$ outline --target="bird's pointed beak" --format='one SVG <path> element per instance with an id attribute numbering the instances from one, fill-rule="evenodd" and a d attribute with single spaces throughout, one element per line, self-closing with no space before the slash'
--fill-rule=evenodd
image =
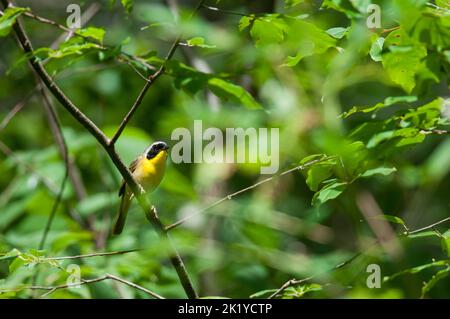
<path id="1" fill-rule="evenodd" d="M 167 151 L 168 150 L 171 148 L 167 145 L 165 146 L 164 146 L 163 150 Z"/>

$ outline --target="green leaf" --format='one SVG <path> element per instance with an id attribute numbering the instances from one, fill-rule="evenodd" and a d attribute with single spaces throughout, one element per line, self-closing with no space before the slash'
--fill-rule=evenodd
<path id="1" fill-rule="evenodd" d="M 283 299 L 302 298 L 305 294 L 316 291 L 320 291 L 323 289 L 322 285 L 315 283 L 310 283 L 312 284 L 299 285 L 291 287 L 288 287 L 288 288 L 284 290 L 282 297 Z"/>
<path id="2" fill-rule="evenodd" d="M 313 154 L 303 158 L 300 162 L 300 164 L 306 164 L 306 163 L 325 158 L 327 156 L 324 154 Z"/>
<path id="3" fill-rule="evenodd" d="M 450 229 L 443 233 L 441 239 L 441 244 L 444 251 L 447 255 L 449 258 L 450 256 Z"/>
<path id="4" fill-rule="evenodd" d="M 410 93 L 416 85 L 415 76 L 421 71 L 428 70 L 423 60 L 427 55 L 427 50 L 424 45 L 411 39 L 402 29 L 392 31 L 385 40 L 384 46 L 388 47 L 390 51 L 382 55 L 382 63 L 384 68 L 387 72 L 392 81 L 402 87 L 406 92 Z"/>
<path id="5" fill-rule="evenodd" d="M 390 168 L 386 167 L 377 167 L 379 168 L 370 169 L 366 171 L 359 176 L 364 177 L 370 177 L 374 175 L 379 174 L 386 176 L 391 174 L 398 170 L 394 167 Z"/>
<path id="6" fill-rule="evenodd" d="M 349 29 L 350 28 L 338 27 L 333 27 L 335 28 L 331 28 L 327 30 L 326 29 L 326 33 L 330 35 L 334 38 L 339 39 L 343 38 L 347 33 Z"/>
<path id="7" fill-rule="evenodd" d="M 322 4 L 322 8 L 332 9 L 336 11 L 344 13 L 348 18 L 352 19 L 357 18 L 361 18 L 363 15 L 355 10 L 354 6 L 353 6 L 348 2 L 350 1 L 334 0 L 324 0 Z"/>
<path id="8" fill-rule="evenodd" d="M 252 96 L 243 88 L 228 81 L 215 77 L 208 80 L 208 86 L 214 93 L 220 97 L 227 99 L 231 99 L 237 102 L 250 109 L 257 109 L 262 108 L 260 104 L 256 102 Z"/>
<path id="9" fill-rule="evenodd" d="M 10 252 L 0 254 L 0 261 L 4 261 L 6 260 L 13 259 L 20 255 L 22 253 L 17 249 L 15 248 L 9 251 Z"/>
<path id="10" fill-rule="evenodd" d="M 274 43 L 279 43 L 283 41 L 286 33 L 289 29 L 285 21 L 276 14 L 271 14 L 254 20 L 250 33 L 252 37 L 255 42 L 256 47 Z"/>
<path id="11" fill-rule="evenodd" d="M 412 127 L 408 128 L 404 128 L 396 130 L 383 131 L 374 135 L 367 143 L 367 148 L 373 148 L 386 141 L 391 139 L 398 138 L 398 142 L 396 144 L 397 147 L 413 144 L 419 143 L 423 141 L 426 135 L 420 133 L 419 129 Z"/>
<path id="12" fill-rule="evenodd" d="M 125 10 L 126 10 L 127 14 L 130 14 L 132 12 L 133 6 L 133 0 L 121 0 L 121 3 Z"/>
<path id="13" fill-rule="evenodd" d="M 37 49 L 32 53 L 40 59 L 48 58 L 57 59 L 64 58 L 70 56 L 77 55 L 79 56 L 84 55 L 90 52 L 102 50 L 102 47 L 98 44 L 90 42 L 86 42 L 83 38 L 79 37 L 75 37 L 61 44 L 58 49 L 54 50 L 50 48 L 44 47 Z"/>
<path id="14" fill-rule="evenodd" d="M 372 219 L 379 220 L 386 220 L 392 223 L 402 225 L 406 232 L 407 234 L 408 230 L 408 229 L 404 221 L 400 218 L 396 216 L 384 214 L 382 215 L 378 215 L 373 217 Z"/>
<path id="15" fill-rule="evenodd" d="M 377 105 L 371 106 L 355 106 L 340 115 L 340 117 L 346 118 L 355 113 L 361 112 L 364 113 L 369 113 L 377 110 L 383 108 L 396 104 L 401 103 L 411 103 L 417 101 L 417 96 L 396 96 L 394 97 L 388 97 L 382 102 L 375 104 Z"/>
<path id="16" fill-rule="evenodd" d="M 3 15 L 1 16 L 0 17 L 0 37 L 4 37 L 10 33 L 12 27 L 16 21 L 17 18 L 24 12 L 29 11 L 29 9 L 28 8 L 16 7 L 8 7 L 3 11 Z"/>
<path id="17" fill-rule="evenodd" d="M 312 166 L 307 172 L 307 178 L 306 182 L 309 187 L 312 191 L 316 191 L 319 189 L 319 185 L 325 180 L 332 176 L 332 169 L 334 165 L 335 164 L 325 163 L 319 163 L 317 164 Z"/>
<path id="18" fill-rule="evenodd" d="M 244 30 L 252 24 L 255 18 L 254 14 L 249 16 L 244 16 L 240 19 L 238 27 L 240 32 Z"/>
<path id="19" fill-rule="evenodd" d="M 312 200 L 312 205 L 314 206 L 321 205 L 329 200 L 337 198 L 345 189 L 348 183 L 336 181 L 332 183 L 327 185 L 320 190 L 320 191 L 315 193 Z"/>
<path id="20" fill-rule="evenodd" d="M 382 57 L 381 55 L 383 48 L 383 46 L 385 39 L 384 37 L 377 37 L 373 42 L 371 47 L 369 53 L 373 61 L 378 62 L 382 61 Z"/>
<path id="21" fill-rule="evenodd" d="M 423 298 L 438 282 L 450 275 L 450 266 L 446 267 L 448 268 L 439 271 L 434 275 L 432 277 L 428 282 L 426 282 L 422 288 L 422 292 L 421 297 Z"/>
<path id="22" fill-rule="evenodd" d="M 214 48 L 217 46 L 209 45 L 205 44 L 205 39 L 201 37 L 196 37 L 189 39 L 186 44 L 189 46 L 195 46 L 203 48 Z"/>
<path id="23" fill-rule="evenodd" d="M 96 40 L 100 42 L 102 42 L 104 38 L 105 32 L 106 31 L 102 28 L 92 27 L 87 27 L 89 28 L 84 28 L 76 31 L 76 35 L 77 34 L 83 37 L 88 37 Z"/>
<path id="24" fill-rule="evenodd" d="M 385 282 L 390 281 L 400 276 L 407 274 L 415 274 L 427 269 L 435 267 L 448 267 L 450 264 L 450 260 L 440 260 L 438 261 L 434 261 L 431 263 L 426 264 L 407 269 L 393 274 L 389 276 L 384 277 L 383 281 Z"/>
<path id="25" fill-rule="evenodd" d="M 323 53 L 330 48 L 336 46 L 336 40 L 327 33 L 313 24 L 305 21 L 299 20 L 295 20 L 291 26 L 292 30 L 293 38 L 294 36 L 298 43 L 297 50 L 297 54 L 294 56 L 289 56 L 286 60 L 284 65 L 291 67 L 296 65 L 305 57 L 317 54 Z"/>
<path id="26" fill-rule="evenodd" d="M 19 268 L 25 265 L 26 263 L 26 261 L 20 258 L 16 258 L 10 263 L 9 268 L 9 273 L 12 273 Z"/>

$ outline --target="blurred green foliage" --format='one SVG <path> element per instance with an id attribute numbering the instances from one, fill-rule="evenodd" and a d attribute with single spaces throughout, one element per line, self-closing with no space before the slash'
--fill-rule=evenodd
<path id="1" fill-rule="evenodd" d="M 23 289 L 32 283 L 49 286 L 64 284 L 69 276 L 68 265 L 79 264 L 84 280 L 111 273 L 168 297 L 185 297 L 175 271 L 167 260 L 164 242 L 159 239 L 137 205 L 133 205 L 122 236 L 110 237 L 110 227 L 118 206 L 117 193 L 121 177 L 98 143 L 54 100 L 81 187 L 68 181 L 43 251 L 37 249 L 65 173 L 65 166 L 55 142 L 32 74 L 10 28 L 20 15 L 34 46 L 35 54 L 69 97 L 111 138 L 144 84 L 143 78 L 161 66 L 173 40 L 182 32 L 183 42 L 170 62 L 166 63 L 166 74 L 151 87 L 135 116 L 117 142 L 117 151 L 128 164 L 154 140 L 170 141 L 171 131 L 182 126 L 192 130 L 194 120 L 203 120 L 203 127 L 280 128 L 280 166 L 282 171 L 318 159 L 322 160 L 304 170 L 280 177 L 235 197 L 189 220 L 171 232 L 200 296 L 248 297 L 263 298 L 272 294 L 290 278 L 314 278 L 286 289 L 278 298 L 441 298 L 450 296 L 449 222 L 409 235 L 412 231 L 449 217 L 450 143 L 448 138 L 450 45 L 450 8 L 447 1 L 385 1 L 321 0 L 207 1 L 195 17 L 188 19 L 196 1 L 178 1 L 179 18 L 165 1 L 99 1 L 99 10 L 71 39 L 52 46 L 63 30 L 24 15 L 27 11 L 65 25 L 67 1 L 15 1 L 16 8 L 7 9 L 0 18 L 0 159 L 0 298 L 26 298 L 46 292 Z M 166 226 L 207 206 L 211 203 L 261 180 L 258 164 L 170 164 L 161 187 L 149 196 Z M 55 290 L 48 298 L 147 298 L 146 293 L 114 282 L 104 281 L 75 288 Z M 395 254 L 383 245 L 372 245 L 378 235 L 373 219 L 397 236 Z M 368 264 L 379 264 L 384 278 L 380 289 L 369 289 L 366 284 Z M 142 248 L 132 253 L 57 261 L 46 258 Z M 368 6 L 379 4 L 382 26 L 367 28 Z M 81 13 L 90 10 L 91 2 L 81 1 Z M 373 211 L 385 217 L 370 218 Z"/>

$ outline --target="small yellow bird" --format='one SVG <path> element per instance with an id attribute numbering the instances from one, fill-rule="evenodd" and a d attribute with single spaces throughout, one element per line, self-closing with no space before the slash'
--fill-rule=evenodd
<path id="1" fill-rule="evenodd" d="M 152 192 L 160 183 L 164 175 L 167 156 L 168 158 L 168 145 L 164 142 L 159 141 L 154 143 L 144 151 L 145 152 L 132 162 L 129 168 L 134 178 L 143 188 L 147 192 Z M 116 222 L 112 231 L 115 236 L 122 232 L 133 195 L 131 190 L 123 180 L 119 192 L 119 194 L 122 198 Z"/>

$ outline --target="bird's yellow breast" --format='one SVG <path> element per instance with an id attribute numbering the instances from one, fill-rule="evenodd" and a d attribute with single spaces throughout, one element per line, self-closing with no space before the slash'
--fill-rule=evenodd
<path id="1" fill-rule="evenodd" d="M 133 175 L 146 191 L 151 191 L 157 187 L 160 183 L 163 177 L 165 169 L 165 165 L 166 161 L 168 155 L 166 151 L 162 151 L 153 158 L 149 160 L 144 156 L 139 160 Z"/>

